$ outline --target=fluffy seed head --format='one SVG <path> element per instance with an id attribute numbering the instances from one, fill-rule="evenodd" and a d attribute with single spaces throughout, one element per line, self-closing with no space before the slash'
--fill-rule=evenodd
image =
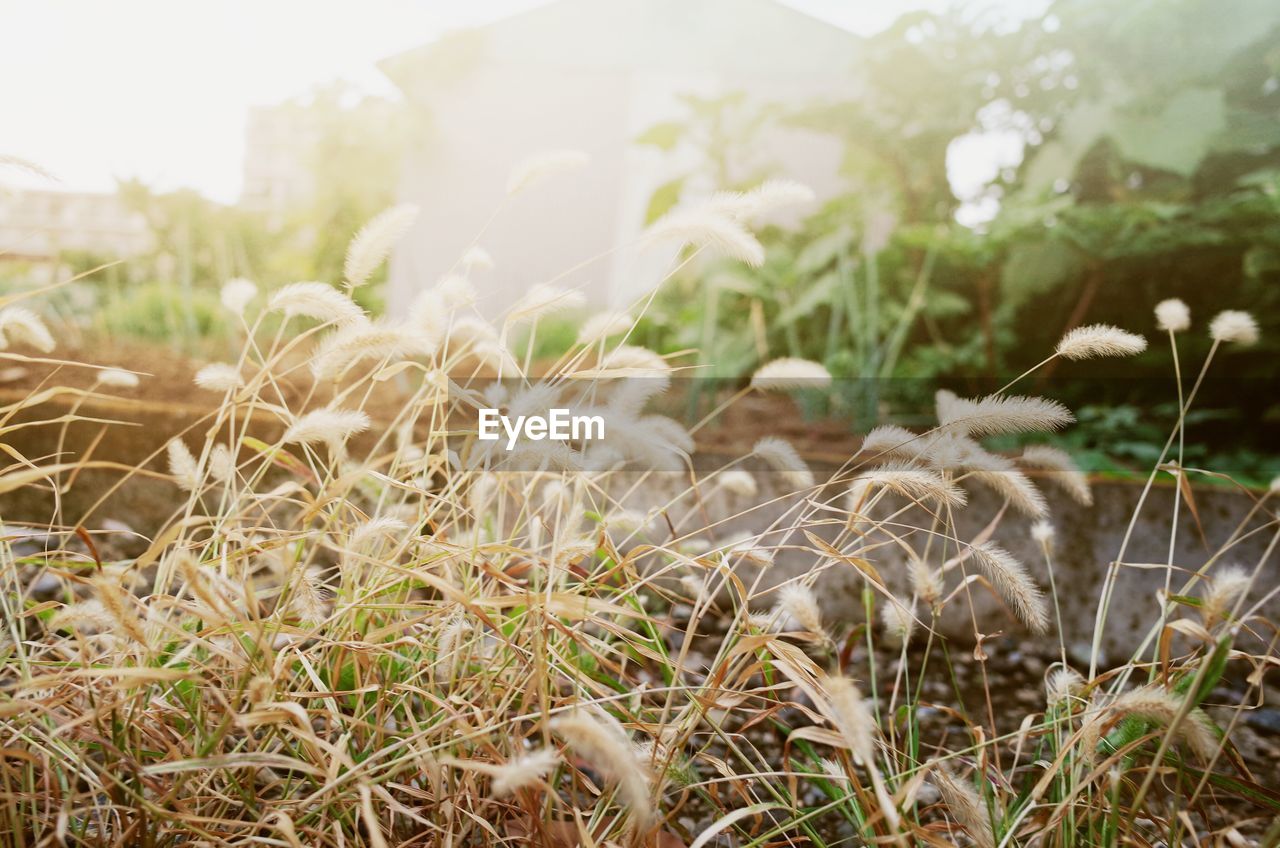
<path id="1" fill-rule="evenodd" d="M 875 720 L 868 706 L 854 683 L 846 677 L 827 677 L 823 684 L 827 700 L 827 714 L 859 761 L 869 766 L 873 763 L 875 755 Z"/>
<path id="2" fill-rule="evenodd" d="M 1094 358 L 1136 355 L 1146 349 L 1147 343 L 1143 337 L 1106 324 L 1097 324 L 1078 328 L 1069 332 L 1061 339 L 1056 348 L 1056 355 L 1069 360 L 1080 360 Z"/>
<path id="3" fill-rule="evenodd" d="M 765 437 L 756 442 L 751 452 L 768 466 L 774 470 L 782 473 L 784 478 L 789 484 L 802 489 L 812 487 L 815 482 L 813 474 L 791 444 L 778 437 Z"/>
<path id="4" fill-rule="evenodd" d="M 472 270 L 486 271 L 491 270 L 496 266 L 492 257 L 486 250 L 478 246 L 469 247 L 460 259 L 460 263 L 469 274 Z"/>
<path id="5" fill-rule="evenodd" d="M 604 312 L 592 316 L 583 323 L 577 338 L 577 343 L 583 345 L 594 343 L 618 335 L 626 334 L 634 324 L 633 319 L 624 312 Z"/>
<path id="6" fill-rule="evenodd" d="M 47 625 L 50 631 L 91 629 L 98 631 L 109 631 L 115 627 L 115 620 L 104 607 L 101 601 L 97 599 L 88 600 L 64 606 L 51 617 Z"/>
<path id="7" fill-rule="evenodd" d="M 242 315 L 249 304 L 259 292 L 256 284 L 245 278 L 234 278 L 225 282 L 221 289 L 220 300 L 225 309 L 237 315 Z"/>
<path id="8" fill-rule="evenodd" d="M 1030 533 L 1033 539 L 1038 543 L 1042 545 L 1049 546 L 1053 543 L 1055 536 L 1055 530 L 1052 524 L 1046 520 L 1041 520 L 1034 523 L 1031 527 Z"/>
<path id="9" fill-rule="evenodd" d="M 706 207 L 671 212 L 651 225 L 644 235 L 644 243 L 669 242 L 703 248 L 737 259 L 753 267 L 758 267 L 764 263 L 764 249 L 760 242 L 735 219 Z"/>
<path id="10" fill-rule="evenodd" d="M 738 220 L 748 223 L 776 209 L 809 204 L 815 200 L 816 196 L 812 189 L 800 183 L 788 180 L 771 179 L 746 192 L 720 192 L 708 204 L 710 209 Z"/>
<path id="11" fill-rule="evenodd" d="M 452 310 L 461 309 L 473 305 L 477 299 L 477 294 L 474 286 L 468 277 L 455 274 L 443 276 L 432 289 L 439 295 L 442 302 L 447 309 Z"/>
<path id="12" fill-rule="evenodd" d="M 601 361 L 600 371 L 616 372 L 618 376 L 635 377 L 648 377 L 661 378 L 670 372 L 671 366 L 662 356 L 646 348 L 629 345 L 622 345 L 608 352 Z"/>
<path id="13" fill-rule="evenodd" d="M 92 581 L 95 592 L 102 604 L 103 608 L 112 620 L 116 630 L 139 644 L 146 644 L 148 640 L 141 622 L 132 605 L 132 596 L 121 587 L 118 576 L 106 573 L 99 573 Z"/>
<path id="14" fill-rule="evenodd" d="M 399 204 L 385 210 L 366 223 L 351 241 L 346 256 L 344 267 L 345 280 L 350 287 L 354 288 L 365 284 L 390 253 L 396 242 L 400 240 L 416 220 L 419 208 L 412 204 Z"/>
<path id="15" fill-rule="evenodd" d="M 226 363 L 211 363 L 204 366 L 197 371 L 194 380 L 196 386 L 210 391 L 223 392 L 241 387 L 244 383 L 238 368 L 234 365 Z"/>
<path id="16" fill-rule="evenodd" d="M 1034 519 L 1044 518 L 1048 511 L 1046 501 L 1037 487 L 1006 458 L 987 452 L 973 445 L 957 463 L 967 471 L 966 476 L 988 487 L 1021 513 Z"/>
<path id="17" fill-rule="evenodd" d="M 1239 566 L 1229 566 L 1213 574 L 1203 596 L 1201 614 L 1207 626 L 1223 620 L 1235 604 L 1249 589 L 1252 581 L 1250 575 Z"/>
<path id="18" fill-rule="evenodd" d="M 942 405 L 939 418 L 940 425 L 949 431 L 971 436 L 981 436 L 1025 432 L 1056 430 L 1075 420 L 1070 411 L 1056 401 L 1037 397 L 992 395 L 975 400 L 954 398 Z"/>
<path id="19" fill-rule="evenodd" d="M 648 781 L 621 726 L 615 721 L 607 721 L 584 710 L 555 717 L 550 723 L 549 727 L 594 768 L 616 784 L 621 801 L 629 809 L 634 822 L 642 827 L 652 819 L 653 811 L 651 805 Z"/>
<path id="20" fill-rule="evenodd" d="M 890 424 L 876 427 L 865 435 L 860 452 L 868 454 L 870 458 L 893 457 L 910 460 L 924 459 L 930 440 L 900 426 Z"/>
<path id="21" fill-rule="evenodd" d="M 298 317 L 308 317 L 322 322 L 347 323 L 365 318 L 364 311 L 348 296 L 324 282 L 299 282 L 284 286 L 274 292 L 268 302 L 268 311 L 283 313 L 287 318 Z"/>
<path id="22" fill-rule="evenodd" d="M 560 758 L 554 749 L 540 749 L 508 762 L 497 769 L 492 780 L 492 792 L 495 797 L 504 797 L 541 779 L 556 767 Z"/>
<path id="23" fill-rule="evenodd" d="M 409 528 L 404 520 L 391 516 L 379 516 L 362 523 L 353 528 L 349 536 L 349 546 L 356 550 L 362 550 L 384 539 L 389 539 L 408 532 Z"/>
<path id="24" fill-rule="evenodd" d="M 107 368 L 97 372 L 96 381 L 99 385 L 121 388 L 136 388 L 139 384 L 139 377 L 134 373 L 118 368 Z"/>
<path id="25" fill-rule="evenodd" d="M 585 297 L 580 291 L 563 289 L 549 285 L 540 283 L 532 286 L 511 308 L 506 319 L 508 325 L 536 320 L 556 312 L 579 308 L 585 304 Z"/>
<path id="26" fill-rule="evenodd" d="M 995 839 L 986 807 L 978 793 L 972 785 L 955 777 L 942 765 L 938 765 L 933 772 L 932 781 L 939 791 L 950 815 L 961 825 L 973 840 L 978 848 L 995 848 Z"/>
<path id="27" fill-rule="evenodd" d="M 1060 449 L 1045 445 L 1036 445 L 1025 448 L 1021 457 L 1022 463 L 1033 468 L 1047 470 L 1049 479 L 1058 485 L 1080 504 L 1086 506 L 1092 505 L 1093 498 L 1087 477 L 1078 467 L 1069 454 Z"/>
<path id="28" fill-rule="evenodd" d="M 743 497 L 754 497 L 758 492 L 758 486 L 754 477 L 747 471 L 740 469 L 729 469 L 718 474 L 716 478 L 717 484 L 730 493 Z"/>
<path id="29" fill-rule="evenodd" d="M 219 482 L 226 482 L 233 479 L 236 471 L 236 458 L 228 446 L 224 444 L 217 444 L 211 452 L 209 459 L 209 471 L 211 476 Z"/>
<path id="30" fill-rule="evenodd" d="M 1184 331 L 1190 327 L 1191 320 L 1189 308 L 1185 302 L 1176 297 L 1160 301 L 1155 308 L 1156 323 L 1159 329 L 1166 332 L 1179 332 Z"/>
<path id="31" fill-rule="evenodd" d="M 1080 674 L 1071 668 L 1057 667 L 1045 678 L 1045 686 L 1047 702 L 1051 706 L 1067 702 L 1078 693 L 1083 685 L 1083 679 Z"/>
<path id="32" fill-rule="evenodd" d="M 1184 697 L 1176 692 L 1171 692 L 1157 685 L 1151 685 L 1127 692 L 1117 698 L 1104 710 L 1097 712 L 1087 723 L 1082 739 L 1098 739 L 1100 726 L 1114 719 L 1132 716 L 1167 726 L 1172 724 L 1184 707 Z M 1193 708 L 1179 721 L 1175 732 L 1179 741 L 1196 753 L 1203 760 L 1211 760 L 1218 750 L 1219 740 L 1208 719 L 1201 710 Z"/>
<path id="33" fill-rule="evenodd" d="M 1219 313 L 1210 324 L 1210 336 L 1214 341 L 1226 343 L 1236 343 L 1246 346 L 1255 344 L 1259 338 L 1259 331 L 1258 326 L 1253 316 L 1246 312 L 1237 310 L 1226 310 Z"/>
<path id="34" fill-rule="evenodd" d="M 818 363 L 798 358 L 781 358 L 768 363 L 757 370 L 751 380 L 750 387 L 764 391 L 774 390 L 779 391 L 807 388 L 824 388 L 830 384 L 831 376 L 827 369 Z"/>
<path id="35" fill-rule="evenodd" d="M 777 608 L 786 626 L 793 626 L 819 637 L 825 638 L 825 630 L 822 624 L 820 611 L 816 596 L 808 586 L 796 583 L 784 585 L 779 591 Z"/>
<path id="36" fill-rule="evenodd" d="M 412 332 L 408 325 L 393 325 L 383 322 L 371 322 L 357 321 L 340 328 L 330 335 L 318 346 L 311 363 L 312 374 L 318 379 L 339 379 L 358 363 L 367 360 L 386 360 L 397 361 L 417 354 L 430 352 L 428 340 L 423 334 Z"/>
<path id="37" fill-rule="evenodd" d="M 854 482 L 865 481 L 872 485 L 882 486 L 903 496 L 917 501 L 936 500 L 954 507 L 962 507 L 966 502 L 964 491 L 934 471 L 903 463 L 890 463 L 859 475 Z"/>
<path id="38" fill-rule="evenodd" d="M 289 610 L 303 622 L 320 622 L 327 616 L 326 603 L 328 592 L 321 579 L 318 569 L 312 568 L 301 569 L 290 585 Z"/>
<path id="39" fill-rule="evenodd" d="M 945 591 L 943 576 L 940 571 L 931 567 L 923 560 L 913 555 L 908 562 L 908 577 L 913 593 L 923 602 L 931 608 L 940 601 Z"/>
<path id="40" fill-rule="evenodd" d="M 167 444 L 167 454 L 170 473 L 179 487 L 187 491 L 194 491 L 200 484 L 200 474 L 198 462 L 181 439 L 175 438 Z"/>
<path id="41" fill-rule="evenodd" d="M 1048 629 L 1049 617 L 1044 596 L 1030 577 L 1022 563 L 1002 548 L 989 541 L 971 548 L 978 566 L 999 595 L 1022 622 L 1035 633 L 1043 633 Z"/>
<path id="42" fill-rule="evenodd" d="M 44 353 L 52 351 L 56 345 L 55 340 L 41 319 L 31 310 L 21 306 L 9 306 L 0 309 L 0 350 L 6 349 L 11 343 L 25 343 Z"/>
<path id="43" fill-rule="evenodd" d="M 880 607 L 881 622 L 885 632 L 891 643 L 901 646 L 908 644 L 915 628 L 916 622 L 914 611 L 904 604 L 890 598 Z"/>
<path id="44" fill-rule="evenodd" d="M 302 444 L 327 443 L 331 448 L 340 446 L 350 437 L 366 430 L 370 425 L 370 419 L 364 411 L 323 408 L 305 414 L 299 418 L 289 427 L 284 436 L 283 444 Z"/>
<path id="45" fill-rule="evenodd" d="M 940 423 L 953 416 L 952 410 L 953 406 L 959 399 L 955 393 L 946 389 L 939 389 L 935 394 L 935 414 L 937 419 Z"/>
<path id="46" fill-rule="evenodd" d="M 518 162 L 510 171 L 507 186 L 507 195 L 513 196 L 552 176 L 584 167 L 591 161 L 589 155 L 581 150 L 565 149 L 558 149 L 540 152 Z"/>

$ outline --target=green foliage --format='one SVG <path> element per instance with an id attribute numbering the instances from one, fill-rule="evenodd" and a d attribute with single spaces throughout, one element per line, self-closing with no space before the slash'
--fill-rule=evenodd
<path id="1" fill-rule="evenodd" d="M 774 356 L 806 356 L 850 377 L 944 382 L 972 392 L 993 390 L 1030 365 L 1025 350 L 1044 350 L 1075 325 L 1107 321 L 1152 336 L 1151 306 L 1165 297 L 1180 297 L 1190 305 L 1195 325 L 1180 341 L 1184 369 L 1196 366 L 1210 345 L 1204 328 L 1220 308 L 1245 308 L 1265 320 L 1280 307 L 1280 160 L 1280 5 L 1252 0 L 1103 3 L 1092 0 L 1057 0 L 1043 17 L 1000 29 L 970 15 L 914 13 L 868 41 L 857 58 L 862 86 L 847 102 L 760 110 L 760 116 L 830 134 L 841 141 L 850 192 L 832 199 L 796 232 L 766 232 L 767 263 L 757 271 L 736 266 L 697 269 L 658 303 L 654 321 L 666 348 L 717 346 L 739 375 Z M 1126 381 L 1099 382 L 1088 363 L 1055 366 L 1052 391 L 1070 406 L 1126 402 L 1141 425 L 1151 418 L 1173 368 L 1167 343 L 1156 337 L 1150 354 L 1120 365 Z M 947 155 L 956 138 L 983 132 L 1016 133 L 1024 147 L 1022 163 L 997 175 L 984 195 L 1000 202 L 995 218 L 972 228 L 955 222 L 960 205 L 947 178 Z M 679 141 L 710 146 L 704 157 L 710 163 L 733 158 L 732 146 L 714 148 L 719 111 L 692 111 L 685 131 L 667 124 L 644 137 L 667 150 Z M 1232 354 L 1236 379 L 1261 383 L 1271 375 L 1280 344 L 1266 325 L 1261 346 Z M 1206 405 L 1240 407 L 1251 421 L 1273 418 L 1271 393 L 1241 391 L 1237 385 L 1207 388 Z M 870 417 L 926 393 L 894 385 L 853 406 Z M 1135 433 L 1128 452 L 1122 439 L 1119 459 L 1136 459 L 1147 433 Z M 886 220 L 897 222 L 887 242 L 876 235 Z M 661 207 L 671 205 L 669 185 L 662 192 Z M 1098 420 L 1102 432 L 1119 425 Z"/>
<path id="2" fill-rule="evenodd" d="M 154 282 L 131 285 L 127 291 L 109 295 L 105 298 L 95 318 L 96 327 L 109 336 L 141 339 L 156 342 L 166 342 L 177 339 L 195 340 L 226 334 L 226 311 L 221 306 L 216 292 L 201 290 L 186 292 L 169 283 Z"/>

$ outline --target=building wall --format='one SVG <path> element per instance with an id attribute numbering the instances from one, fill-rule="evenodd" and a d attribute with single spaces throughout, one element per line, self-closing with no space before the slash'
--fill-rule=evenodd
<path id="1" fill-rule="evenodd" d="M 633 143 L 638 135 L 658 123 L 688 117 L 681 94 L 717 95 L 742 90 L 755 102 L 805 103 L 821 97 L 849 97 L 857 38 L 766 0 L 563 0 L 388 61 L 387 69 L 432 129 L 409 149 L 400 198 L 423 209 L 416 226 L 393 256 L 389 294 L 392 307 L 400 308 L 447 271 L 475 239 L 494 257 L 496 269 L 476 276 L 483 312 L 494 317 L 536 281 L 581 287 L 592 306 L 626 306 L 646 294 L 667 271 L 675 251 L 639 253 L 626 247 L 640 234 L 653 190 L 698 165 L 698 152 L 689 147 L 667 152 Z M 762 164 L 776 165 L 776 174 L 807 182 L 823 197 L 840 191 L 840 148 L 834 140 L 811 132 L 773 128 L 758 136 L 742 176 Z M 530 154 L 553 148 L 584 149 L 593 159 L 587 169 L 558 176 L 507 203 L 504 198 L 509 167 Z M 716 187 L 688 185 L 686 201 Z"/>
<path id="2" fill-rule="evenodd" d="M 244 208 L 265 214 L 270 226 L 279 226 L 288 211 L 309 201 L 315 193 L 315 182 L 308 156 L 319 135 L 316 119 L 308 109 L 294 102 L 288 102 L 277 106 L 252 108 L 247 126 L 241 204 Z"/>
<path id="3" fill-rule="evenodd" d="M 622 183 L 629 81 L 624 73 L 580 74 L 544 68 L 522 74 L 487 68 L 476 73 L 430 104 L 437 119 L 422 145 L 411 151 L 405 164 L 402 199 L 417 203 L 422 211 L 413 229 L 402 242 L 392 267 L 393 302 L 403 304 L 450 269 L 473 241 L 493 253 L 497 268 L 476 277 L 484 311 L 497 314 L 532 283 L 547 281 L 612 245 L 617 230 L 618 198 Z M 556 148 L 585 149 L 593 158 L 588 168 L 559 175 L 508 200 L 505 189 L 511 166 L 533 152 Z M 592 265 L 557 281 L 560 285 L 592 287 L 610 275 L 608 262 Z"/>
<path id="4" fill-rule="evenodd" d="M 759 101 L 800 101 L 817 95 L 813 86 L 744 79 L 680 76 L 658 72 L 485 68 L 427 106 L 437 119 L 427 140 L 410 152 L 405 165 L 401 199 L 419 204 L 422 214 L 392 261 L 391 303 L 401 307 L 448 270 L 475 240 L 495 257 L 496 269 L 476 278 L 485 314 L 495 315 L 536 281 L 583 288 L 592 306 L 624 307 L 649 291 L 668 269 L 674 250 L 649 250 L 642 254 L 630 248 L 643 229 L 650 200 L 658 186 L 697 167 L 699 156 L 691 149 L 667 152 L 633 143 L 637 136 L 657 123 L 686 117 L 680 94 L 711 94 L 747 89 Z M 776 165 L 778 173 L 814 186 L 823 197 L 843 187 L 838 172 L 841 151 L 835 141 L 815 133 L 777 128 L 761 134 L 743 173 L 765 163 Z M 532 153 L 553 148 L 582 149 L 592 157 L 588 168 L 557 176 L 508 201 L 504 192 L 510 166 Z M 709 194 L 714 185 L 689 184 L 685 195 Z"/>
<path id="5" fill-rule="evenodd" d="M 116 194 L 20 190 L 8 191 L 0 190 L 0 259 L 21 259 L 52 263 L 62 252 L 77 251 L 100 255 L 106 258 L 129 258 L 146 252 L 152 248 L 152 235 L 145 219 L 141 214 L 128 209 Z"/>

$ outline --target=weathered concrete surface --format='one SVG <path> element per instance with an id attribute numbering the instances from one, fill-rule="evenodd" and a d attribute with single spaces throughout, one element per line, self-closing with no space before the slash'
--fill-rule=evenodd
<path id="1" fill-rule="evenodd" d="M 760 536 L 759 546 L 774 550 L 775 564 L 763 569 L 739 558 L 738 575 L 748 586 L 757 585 L 756 603 L 763 607 L 774 603 L 773 586 L 818 568 L 815 585 L 826 615 L 834 623 L 860 620 L 864 579 L 854 566 L 820 556 L 803 532 L 784 532 L 803 505 L 775 473 L 755 471 L 760 491 L 754 498 L 734 495 L 703 481 L 698 501 L 688 495 L 688 475 L 667 473 L 644 475 L 644 483 L 619 505 L 642 512 L 665 505 L 667 517 L 652 523 L 646 541 L 662 544 L 677 536 L 715 525 L 696 537 L 717 544 L 736 536 Z M 1142 487 L 1132 483 L 1096 482 L 1094 507 L 1082 508 L 1050 485 L 1043 486 L 1057 534 L 1053 560 L 1064 640 L 1075 655 L 1088 655 L 1103 578 L 1116 557 Z M 1118 579 L 1102 645 L 1108 659 L 1121 662 L 1132 654 L 1160 614 L 1156 594 L 1165 588 L 1174 491 L 1168 484 L 1154 487 L 1137 521 Z M 1218 488 L 1196 488 L 1195 498 L 1204 538 L 1184 501 L 1174 544 L 1172 585 L 1175 591 L 1234 535 L 1238 538 L 1208 571 L 1233 563 L 1254 569 L 1276 532 L 1277 499 L 1269 499 L 1242 528 L 1241 523 L 1255 505 L 1255 496 Z M 110 470 L 85 470 L 62 499 L 62 523 L 96 530 L 115 520 L 146 536 L 153 536 L 186 500 L 169 481 Z M 108 416 L 136 422 L 138 426 L 108 426 L 98 442 L 100 424 L 73 423 L 64 448 L 82 458 L 94 442 L 92 457 L 164 472 L 163 445 L 184 431 L 191 446 L 201 442 L 210 422 L 198 411 L 179 414 L 170 409 L 162 414 L 115 410 Z M 970 593 L 953 601 L 938 628 L 950 638 L 972 642 L 975 628 L 986 634 L 1021 630 L 987 589 L 972 585 Z M 884 533 L 859 543 L 847 533 L 839 548 L 846 552 L 862 551 L 896 594 L 908 598 L 905 552 Z M 1049 570 L 1037 543 L 1030 538 L 1028 519 L 1007 511 L 992 537 L 1027 565 L 1039 584 L 1048 592 Z M 0 518 L 7 523 L 47 523 L 55 500 L 50 486 L 35 485 L 0 496 Z M 958 535 L 963 542 L 975 539 L 1000 511 L 1001 503 L 985 489 L 973 487 L 969 505 L 955 513 Z M 11 443 L 28 458 L 52 457 L 58 449 L 56 426 L 19 430 Z M 929 517 L 918 507 L 898 517 L 896 532 L 917 551 L 922 550 Z M 807 530 L 829 542 L 837 541 L 843 522 L 839 513 L 816 512 Z M 1257 601 L 1280 584 L 1280 564 L 1273 558 L 1265 561 L 1249 600 Z M 617 497 L 641 476 L 627 474 L 608 488 Z M 269 440 L 278 437 L 279 424 L 264 422 L 254 433 Z M 1273 620 L 1280 619 L 1280 600 L 1271 600 L 1263 610 Z M 935 568 L 946 558 L 936 540 L 929 561 Z M 838 499 L 839 488 L 832 486 L 813 500 Z M 961 580 L 955 569 L 946 578 L 949 589 Z M 877 516 L 886 515 L 900 503 L 877 509 Z M 1057 645 L 1057 632 L 1044 637 Z"/>
<path id="2" fill-rule="evenodd" d="M 1157 485 L 1151 490 L 1136 521 L 1117 579 L 1102 642 L 1104 660 L 1121 663 L 1137 649 L 1161 613 L 1156 593 L 1164 591 L 1168 577 L 1176 594 L 1190 576 L 1221 552 L 1207 574 L 1229 564 L 1256 567 L 1280 527 L 1274 514 L 1277 502 L 1268 501 L 1246 522 L 1257 496 L 1218 488 L 1196 488 L 1194 495 L 1204 537 L 1183 500 L 1173 547 L 1173 572 L 1167 568 L 1175 493 L 1171 485 Z M 769 588 L 818 568 L 814 588 L 830 622 L 862 620 L 864 578 L 854 566 L 821 555 L 803 532 L 783 532 L 802 506 L 773 473 L 756 474 L 761 491 L 754 499 L 714 491 L 696 508 L 686 496 L 668 512 L 674 517 L 704 512 L 719 523 L 714 533 L 701 537 L 722 540 L 746 533 L 760 537 L 759 546 L 774 550 L 775 563 L 762 569 L 747 559 L 735 558 L 737 575 L 750 587 L 758 579 L 760 607 L 774 603 Z M 1115 561 L 1143 488 L 1136 483 L 1100 482 L 1094 483 L 1095 506 L 1083 508 L 1048 484 L 1044 488 L 1056 534 L 1052 561 L 1062 624 L 1062 637 L 1075 661 L 1087 663 L 1103 583 L 1111 562 Z M 839 514 L 816 512 L 808 531 L 872 563 L 895 595 L 909 599 L 906 552 L 884 532 L 874 532 L 865 540 L 843 533 Z M 1026 633 L 986 588 L 976 584 L 952 601 L 938 629 L 953 640 L 973 643 L 976 625 L 980 633 Z M 1030 535 L 1031 520 L 1007 510 L 990 536 L 1024 563 L 1048 596 L 1050 584 L 1049 566 L 1039 544 Z M 967 542 L 978 538 L 1001 510 L 1002 502 L 985 489 L 972 486 L 968 506 L 954 513 L 957 538 Z M 915 507 L 894 518 L 894 533 L 917 552 L 923 551 L 931 516 Z M 1280 561 L 1266 559 L 1248 602 L 1256 602 L 1280 583 Z M 957 551 L 935 536 L 928 562 L 935 567 Z M 665 497 L 687 486 L 687 480 L 651 480 L 648 495 L 666 488 Z M 874 510 L 877 519 L 894 512 L 904 502 L 897 500 Z M 960 569 L 951 569 L 946 577 L 948 592 L 961 582 Z M 1273 620 L 1280 615 L 1280 600 L 1272 599 L 1263 609 Z M 840 491 L 831 487 L 813 500 L 832 500 Z M 1058 636 L 1056 623 L 1045 639 L 1056 647 Z M 1184 607 L 1179 615 L 1195 615 Z"/>

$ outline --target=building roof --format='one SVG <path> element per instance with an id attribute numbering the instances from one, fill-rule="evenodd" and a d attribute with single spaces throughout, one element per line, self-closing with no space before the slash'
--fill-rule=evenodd
<path id="1" fill-rule="evenodd" d="M 465 31 L 386 59 L 381 66 L 386 74 L 408 91 L 458 73 L 472 63 L 617 71 L 640 68 L 680 74 L 788 77 L 831 77 L 833 67 L 853 69 L 855 53 L 862 37 L 772 0 L 559 0 Z"/>

